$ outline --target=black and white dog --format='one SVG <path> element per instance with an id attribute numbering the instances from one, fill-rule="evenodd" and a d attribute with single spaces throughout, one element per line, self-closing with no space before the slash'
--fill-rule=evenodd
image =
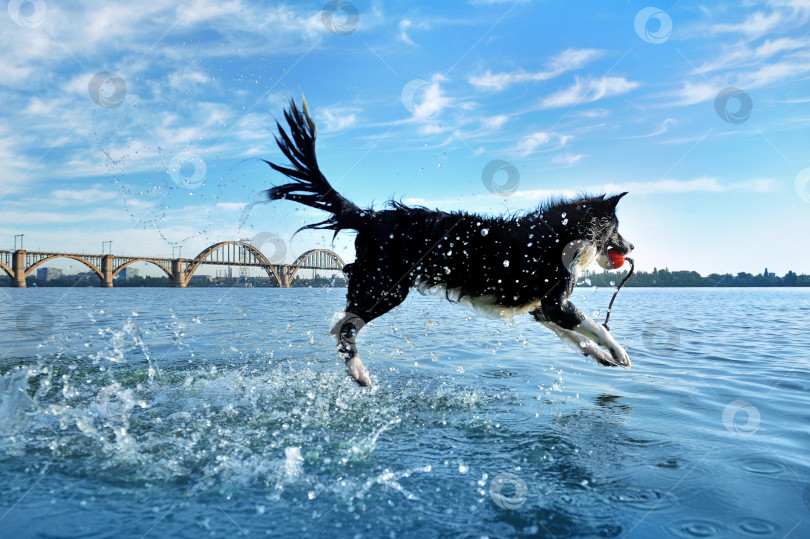
<path id="1" fill-rule="evenodd" d="M 357 354 L 355 338 L 362 326 L 401 304 L 411 289 L 440 294 L 486 315 L 505 318 L 528 313 L 582 353 L 605 366 L 630 366 L 629 356 L 604 327 L 579 311 L 569 299 L 581 271 L 595 261 L 608 270 L 620 267 L 633 246 L 619 234 L 615 209 L 624 193 L 614 196 L 583 196 L 570 200 L 555 200 L 521 216 L 487 217 L 461 212 L 447 213 L 390 201 L 388 210 L 362 209 L 336 192 L 319 169 L 315 153 L 316 126 L 304 102 L 301 111 L 293 101 L 285 112 L 289 133 L 278 124 L 277 144 L 292 165 L 267 164 L 294 181 L 267 190 L 270 200 L 287 199 L 330 213 L 329 218 L 301 229 L 356 230 L 356 261 L 343 267 L 348 279 L 346 315 L 332 330 L 338 340 L 338 350 L 351 377 L 361 385 L 370 385 L 370 376 Z"/>

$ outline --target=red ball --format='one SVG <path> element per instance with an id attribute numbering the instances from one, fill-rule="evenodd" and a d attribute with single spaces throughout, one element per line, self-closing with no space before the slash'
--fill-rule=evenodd
<path id="1" fill-rule="evenodd" d="M 625 256 L 613 249 L 608 249 L 608 256 L 612 264 L 613 269 L 617 269 L 624 265 L 625 261 Z"/>

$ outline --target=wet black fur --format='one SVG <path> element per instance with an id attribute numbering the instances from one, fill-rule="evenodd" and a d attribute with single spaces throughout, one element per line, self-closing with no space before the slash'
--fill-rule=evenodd
<path id="1" fill-rule="evenodd" d="M 443 284 L 472 298 L 493 294 L 500 306 L 515 307 L 542 299 L 542 308 L 531 313 L 539 320 L 554 322 L 569 330 L 582 320 L 582 314 L 567 302 L 576 280 L 564 263 L 563 251 L 572 241 L 583 240 L 593 242 L 605 253 L 609 246 L 625 254 L 629 249 L 617 230 L 616 206 L 621 196 L 581 196 L 575 199 L 550 201 L 527 213 L 509 216 L 489 217 L 462 212 L 447 212 L 408 206 L 391 200 L 385 210 L 362 209 L 337 193 L 319 170 L 315 155 L 316 125 L 292 101 L 285 115 L 289 128 L 289 134 L 279 125 L 278 145 L 292 166 L 281 166 L 268 162 L 271 167 L 294 181 L 267 190 L 270 199 L 287 199 L 326 211 L 331 215 L 324 221 L 302 227 L 334 230 L 335 234 L 344 229 L 356 230 L 356 261 L 343 268 L 348 280 L 347 310 L 367 323 L 399 305 L 413 287 Z M 352 339 L 340 349 L 347 359 L 357 352 Z"/>

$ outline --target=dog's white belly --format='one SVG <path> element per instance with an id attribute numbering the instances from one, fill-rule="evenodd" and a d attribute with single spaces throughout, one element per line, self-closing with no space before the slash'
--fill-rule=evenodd
<path id="1" fill-rule="evenodd" d="M 446 298 L 452 302 L 460 304 L 478 314 L 491 319 L 499 319 L 508 320 L 517 315 L 526 314 L 540 307 L 541 303 L 539 299 L 522 305 L 513 307 L 500 305 L 496 303 L 496 299 L 494 295 L 486 295 L 474 297 L 466 296 L 462 296 L 459 288 L 452 288 L 448 289 L 444 283 L 432 286 L 421 286 L 417 284 L 415 287 L 420 293 L 440 296 Z"/>

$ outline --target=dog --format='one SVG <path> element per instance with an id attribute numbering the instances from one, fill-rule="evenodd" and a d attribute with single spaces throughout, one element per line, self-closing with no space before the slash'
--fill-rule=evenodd
<path id="1" fill-rule="evenodd" d="M 315 151 L 317 128 L 304 101 L 300 110 L 293 99 L 284 113 L 288 132 L 277 122 L 276 143 L 290 164 L 280 165 L 264 160 L 271 168 L 293 180 L 265 191 L 270 200 L 287 199 L 329 213 L 328 219 L 299 228 L 334 230 L 334 237 L 342 230 L 356 230 L 356 260 L 342 268 L 348 279 L 346 315 L 330 332 L 336 336 L 339 356 L 344 360 L 349 375 L 361 386 L 371 385 L 370 375 L 359 357 L 355 342 L 360 328 L 402 303 L 412 288 L 425 293 L 439 293 L 451 301 L 465 305 L 485 315 L 507 319 L 519 314 L 528 314 L 586 356 L 594 358 L 600 365 L 630 367 L 630 358 L 605 327 L 578 311 L 569 298 L 583 269 L 595 261 L 605 269 L 617 269 L 634 247 L 619 234 L 615 206 L 626 193 L 552 200 L 527 213 L 513 216 L 489 217 L 459 211 L 449 213 L 390 201 L 385 210 L 362 209 L 336 192 L 318 168 Z"/>

